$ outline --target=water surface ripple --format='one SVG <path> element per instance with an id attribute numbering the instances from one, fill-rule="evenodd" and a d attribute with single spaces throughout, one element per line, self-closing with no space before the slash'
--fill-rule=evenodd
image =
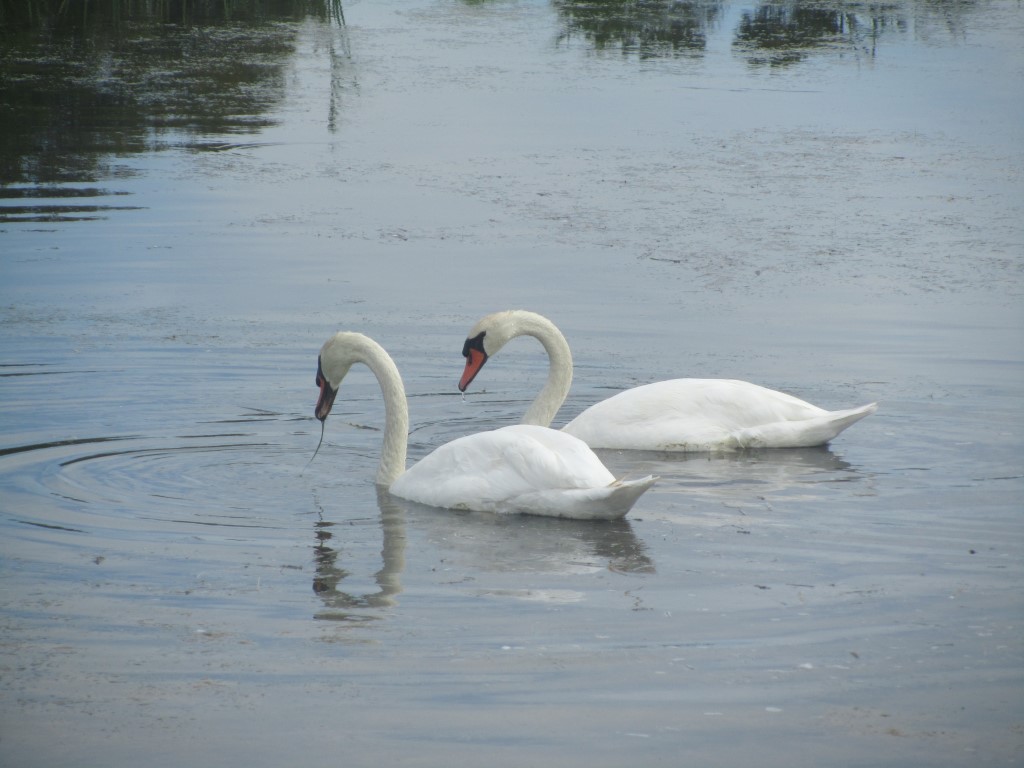
<path id="1" fill-rule="evenodd" d="M 88 15 L 5 29 L 0 68 L 0 739 L 6 763 L 30 766 L 307 764 L 609 767 L 626 765 L 1013 766 L 1024 757 L 1024 617 L 1022 256 L 1024 252 L 1024 13 L 1017 2 L 770 5 L 715 2 L 433 2 L 317 3 L 196 6 L 182 19 Z M 745 378 L 834 409 L 878 401 L 881 408 L 824 448 L 703 455 L 599 451 L 617 476 L 661 476 L 626 519 L 608 524 L 436 510 L 402 501 L 373 485 L 385 415 L 375 377 L 358 367 L 345 378 L 316 459 L 316 353 L 337 329 L 368 332 L 393 354 L 410 396 L 410 462 L 457 436 L 517 422 L 546 378 L 547 357 L 535 339 L 517 339 L 491 360 L 466 397 L 457 392 L 464 336 L 482 314 L 513 307 L 543 312 L 567 334 L 576 364 L 572 391 L 554 426 L 620 389 L 675 376 Z"/>

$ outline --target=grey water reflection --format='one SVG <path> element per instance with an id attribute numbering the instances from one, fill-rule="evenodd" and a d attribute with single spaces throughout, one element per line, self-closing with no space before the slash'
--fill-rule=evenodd
<path id="1" fill-rule="evenodd" d="M 446 567 L 469 567 L 495 573 L 524 572 L 546 572 L 569 573 L 580 571 L 607 570 L 623 573 L 654 573 L 656 569 L 646 547 L 626 520 L 593 522 L 440 510 L 398 499 L 379 487 L 377 493 L 381 532 L 380 567 L 374 574 L 375 589 L 359 592 L 345 588 L 345 580 L 356 575 L 345 566 L 343 555 L 344 541 L 340 540 L 341 523 L 325 519 L 323 508 L 318 502 L 318 519 L 314 524 L 314 575 L 312 588 L 325 607 L 314 615 L 316 619 L 359 624 L 381 619 L 381 610 L 398 606 L 410 525 L 425 535 Z"/>
<path id="2" fill-rule="evenodd" d="M 336 523 L 324 520 L 322 508 L 315 526 L 316 544 L 314 548 L 315 571 L 313 590 L 323 602 L 326 609 L 315 614 L 315 619 L 349 622 L 365 622 L 380 618 L 372 610 L 397 606 L 397 597 L 402 591 L 401 576 L 405 566 L 406 532 L 405 512 L 385 490 L 378 488 L 377 495 L 382 537 L 381 568 L 373 575 L 378 589 L 369 593 L 355 594 L 340 588 L 341 583 L 352 573 L 339 562 L 339 550 L 334 544 Z"/>
<path id="3" fill-rule="evenodd" d="M 25 36 L 10 43 L 9 58 L 17 57 L 17 65 L 7 64 L 2 96 L 7 108 L 0 112 L 0 181 L 6 184 L 79 182 L 131 174 L 130 169 L 113 167 L 113 159 L 156 149 L 172 135 L 177 137 L 250 132 L 269 123 L 266 114 L 283 98 L 283 68 L 295 32 L 287 27 L 267 28 L 255 35 L 250 28 L 134 25 L 127 29 L 59 39 Z"/>
<path id="4" fill-rule="evenodd" d="M 140 173 L 129 160 L 132 156 L 172 148 L 188 151 L 223 151 L 239 146 L 223 137 L 252 135 L 277 123 L 288 89 L 287 74 L 295 56 L 303 19 L 311 17 L 339 32 L 320 48 L 329 59 L 331 83 L 326 121 L 332 132 L 342 123 L 345 91 L 355 83 L 344 17 L 339 0 L 276 2 L 254 3 L 248 14 L 234 3 L 217 13 L 214 4 L 154 3 L 152 13 L 121 18 L 98 3 L 89 17 L 70 17 L 61 23 L 8 24 L 2 35 L 0 61 L 0 198 L 15 201 L 0 208 L 0 221 L 16 222 L 98 218 L 133 206 L 115 197 L 125 194 L 115 183 Z M 704 56 L 711 35 L 728 23 L 733 54 L 754 66 L 778 67 L 796 64 L 815 54 L 851 51 L 872 57 L 883 36 L 938 33 L 959 39 L 975 6 L 941 0 L 906 0 L 881 5 L 837 2 L 762 3 L 733 7 L 718 0 L 552 0 L 559 44 L 582 43 L 593 50 L 642 59 Z M 94 185 L 71 189 L 68 184 Z"/>
<path id="5" fill-rule="evenodd" d="M 883 36 L 918 34 L 927 36 L 941 29 L 946 36 L 959 37 L 965 27 L 965 17 L 976 10 L 973 5 L 944 0 L 905 0 L 878 4 L 853 2 L 761 2 L 742 9 L 737 23 L 725 33 L 731 35 L 732 53 L 752 66 L 781 67 L 799 63 L 818 53 L 851 53 L 873 58 Z M 599 52 L 611 52 L 641 60 L 671 57 L 697 57 L 705 54 L 710 36 L 727 20 L 730 4 L 714 0 L 553 0 L 560 19 L 559 45 L 582 39 Z"/>
<path id="6" fill-rule="evenodd" d="M 765 3 L 743 13 L 735 34 L 734 49 L 753 66 L 784 66 L 801 62 L 815 52 L 829 50 L 850 50 L 874 56 L 880 37 L 887 32 L 905 33 L 909 27 L 908 9 L 897 5 L 853 5 L 783 4 Z"/>
<path id="7" fill-rule="evenodd" d="M 649 58 L 700 55 L 706 46 L 708 32 L 720 18 L 723 6 L 721 2 L 679 2 L 675 0 L 648 0 L 644 2 L 623 2 L 619 0 L 555 0 L 554 5 L 563 21 L 558 42 L 568 42 L 581 37 L 599 51 L 617 51 L 624 55 L 635 55 L 642 59 Z"/>
<path id="8" fill-rule="evenodd" d="M 110 185 L 138 174 L 129 159 L 133 156 L 173 148 L 195 151 L 232 149 L 235 144 L 223 142 L 225 136 L 254 134 L 275 123 L 287 90 L 287 69 L 294 56 L 302 18 L 319 8 L 321 21 L 343 30 L 344 20 L 338 0 L 328 2 L 249 4 L 259 12 L 240 18 L 244 9 L 224 4 L 220 13 L 196 14 L 196 4 L 180 3 L 180 13 L 165 3 L 154 3 L 148 16 L 121 17 L 99 2 L 88 15 L 61 17 L 34 24 L 4 26 L 0 71 L 0 199 L 13 201 L 0 207 L 0 222 L 66 221 L 102 218 L 110 212 L 136 207 L 110 198 L 129 193 Z M 332 76 L 339 77 L 348 53 L 346 42 L 330 48 Z M 336 124 L 339 109 L 333 88 L 329 120 Z M 93 184 L 102 180 L 103 187 L 72 187 L 68 184 Z"/>
<path id="9" fill-rule="evenodd" d="M 416 523 L 450 568 L 465 568 L 493 573 L 555 573 L 562 574 L 608 570 L 623 573 L 654 573 L 657 569 L 645 543 L 636 535 L 628 518 L 614 521 L 584 521 L 521 515 L 497 515 L 489 513 L 443 511 L 405 502 L 415 510 Z"/>
<path id="10" fill-rule="evenodd" d="M 810 448 L 782 449 L 766 449 L 705 454 L 684 454 L 638 451 L 619 451 L 597 450 L 598 455 L 617 474 L 657 474 L 660 478 L 657 491 L 664 493 L 684 493 L 690 496 L 721 498 L 736 494 L 747 497 L 752 494 L 780 493 L 810 495 L 823 484 L 869 481 L 870 477 L 826 446 Z"/>

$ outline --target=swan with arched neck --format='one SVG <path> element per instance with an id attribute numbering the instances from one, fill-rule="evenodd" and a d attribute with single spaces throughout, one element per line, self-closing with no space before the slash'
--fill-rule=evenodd
<path id="1" fill-rule="evenodd" d="M 385 427 L 376 482 L 395 496 L 436 507 L 503 513 L 517 513 L 581 519 L 616 519 L 625 516 L 640 496 L 657 480 L 653 475 L 634 480 L 617 480 L 584 442 L 566 433 L 535 425 L 520 425 L 464 436 L 443 445 L 407 469 L 408 409 L 404 386 L 394 361 L 380 345 L 361 333 L 340 332 L 323 344 L 318 361 L 317 386 L 321 389 L 314 415 L 322 422 L 328 417 L 342 381 L 356 363 L 366 364 L 376 377 L 384 397 Z"/>
<path id="2" fill-rule="evenodd" d="M 736 450 L 746 448 L 788 448 L 811 447 L 826 444 L 851 425 L 878 410 L 876 403 L 831 412 L 788 394 L 740 380 L 681 378 L 644 385 L 623 391 L 586 409 L 562 428 L 562 432 L 579 438 L 593 448 L 672 451 Z M 466 364 L 458 387 L 464 392 L 489 358 L 518 336 L 532 336 L 541 342 L 549 357 L 549 373 L 543 388 L 531 404 L 521 423 L 549 426 L 569 392 L 573 372 L 571 352 L 563 334 L 551 321 L 535 312 L 512 310 L 485 315 L 470 331 L 463 348 Z"/>

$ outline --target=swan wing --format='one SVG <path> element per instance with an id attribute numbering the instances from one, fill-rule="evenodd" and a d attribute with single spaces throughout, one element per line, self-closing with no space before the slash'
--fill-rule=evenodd
<path id="1" fill-rule="evenodd" d="M 793 396 L 744 381 L 721 379 L 675 379 L 634 388 L 620 393 L 589 408 L 564 427 L 564 431 L 583 440 L 591 447 L 670 451 L 729 450 L 750 447 L 805 447 L 824 444 L 848 426 L 877 409 L 874 404 L 844 411 L 830 412 Z"/>

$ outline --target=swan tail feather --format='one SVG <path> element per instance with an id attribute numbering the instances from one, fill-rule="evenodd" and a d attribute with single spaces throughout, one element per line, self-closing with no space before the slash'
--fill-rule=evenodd
<path id="1" fill-rule="evenodd" d="M 832 412 L 832 422 L 837 428 L 836 435 L 858 421 L 876 412 L 878 407 L 876 403 L 871 403 L 860 407 Z"/>
<path id="2" fill-rule="evenodd" d="M 784 421 L 742 430 L 736 436 L 737 447 L 764 447 L 799 448 L 825 445 L 850 426 L 877 411 L 877 403 L 871 403 L 860 407 L 827 412 L 815 418 L 796 421 Z"/>
<path id="3" fill-rule="evenodd" d="M 595 488 L 565 489 L 554 493 L 542 492 L 521 497 L 500 511 L 506 512 L 531 514 L 585 520 L 615 520 L 625 517 L 637 501 L 657 480 L 657 476 L 649 475 L 635 480 L 617 480 L 606 486 Z"/>

